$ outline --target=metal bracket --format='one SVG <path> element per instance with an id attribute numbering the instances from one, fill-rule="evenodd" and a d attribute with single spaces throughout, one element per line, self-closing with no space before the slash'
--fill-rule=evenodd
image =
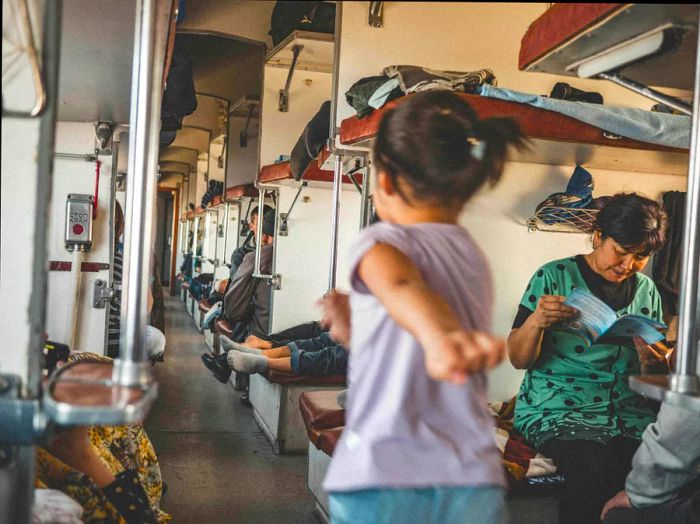
<path id="1" fill-rule="evenodd" d="M 280 222 L 278 231 L 280 236 L 288 236 L 288 218 L 292 211 L 303 189 L 308 186 L 308 181 L 302 181 L 296 195 L 287 213 L 280 213 Z"/>
<path id="2" fill-rule="evenodd" d="M 293 54 L 293 57 L 287 79 L 284 89 L 279 91 L 279 112 L 288 112 L 289 106 L 289 91 L 291 83 L 296 67 L 299 55 L 304 46 L 298 44 L 293 46 L 292 50 Z"/>
<path id="3" fill-rule="evenodd" d="M 100 309 L 105 309 L 107 305 L 114 296 L 115 290 L 108 286 L 108 282 L 101 279 L 95 279 L 93 285 L 93 308 Z"/>
<path id="4" fill-rule="evenodd" d="M 249 107 L 248 113 L 245 126 L 243 130 L 241 131 L 239 139 L 239 144 L 241 148 L 247 148 L 248 144 L 249 132 L 249 128 L 255 108 L 255 104 L 251 103 Z M 287 86 L 285 89 L 287 92 L 285 96 L 285 110 L 282 109 L 282 91 L 280 97 L 280 111 L 286 111 L 288 104 L 288 87 L 290 82 L 289 78 L 287 82 Z M 290 79 L 293 72 L 293 70 L 290 70 Z"/>
<path id="5" fill-rule="evenodd" d="M 268 281 L 268 285 L 270 285 L 273 290 L 281 290 L 281 284 L 282 276 L 279 274 L 272 274 Z"/>
<path id="6" fill-rule="evenodd" d="M 95 149 L 97 155 L 112 155 L 113 127 L 113 123 L 101 121 L 95 124 L 95 130 L 96 142 Z"/>
<path id="7" fill-rule="evenodd" d="M 383 6 L 384 2 L 380 1 L 371 1 L 369 7 L 368 23 L 372 27 L 379 28 L 383 27 Z"/>

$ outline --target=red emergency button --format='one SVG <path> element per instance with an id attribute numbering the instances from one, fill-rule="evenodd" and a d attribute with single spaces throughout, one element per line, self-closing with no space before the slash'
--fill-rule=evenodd
<path id="1" fill-rule="evenodd" d="M 83 225 L 79 224 L 74 224 L 72 228 L 73 233 L 76 235 L 82 235 L 84 231 L 84 229 Z"/>

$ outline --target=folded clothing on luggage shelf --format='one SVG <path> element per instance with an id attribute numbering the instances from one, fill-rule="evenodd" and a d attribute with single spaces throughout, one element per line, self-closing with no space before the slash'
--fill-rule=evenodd
<path id="1" fill-rule="evenodd" d="M 691 117 L 687 116 L 667 114 L 634 108 L 605 106 L 597 104 L 559 100 L 497 87 L 484 83 L 478 89 L 479 95 L 507 101 L 521 103 L 560 113 L 611 133 L 631 139 L 670 147 L 688 149 L 690 144 Z"/>
<path id="2" fill-rule="evenodd" d="M 381 75 L 362 78 L 353 84 L 349 90 L 345 93 L 346 101 L 356 110 L 358 118 L 362 118 L 370 114 L 374 109 L 378 109 L 393 99 L 412 93 L 435 89 L 439 89 L 470 93 L 475 91 L 477 87 L 485 83 L 496 85 L 497 81 L 492 71 L 488 69 L 468 72 L 445 71 L 410 65 L 394 65 L 384 68 Z"/>
<path id="3" fill-rule="evenodd" d="M 202 198 L 201 203 L 201 208 L 206 208 L 214 197 L 217 196 L 222 195 L 224 191 L 224 184 L 222 181 L 214 180 L 210 180 L 208 184 L 208 188 Z"/>

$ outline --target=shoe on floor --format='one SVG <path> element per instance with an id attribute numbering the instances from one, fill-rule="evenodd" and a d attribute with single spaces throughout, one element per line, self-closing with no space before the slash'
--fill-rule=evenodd
<path id="1" fill-rule="evenodd" d="M 222 362 L 218 359 L 207 354 L 203 354 L 201 358 L 204 364 L 214 375 L 217 380 L 222 383 L 227 383 L 231 375 L 231 371 L 228 366 L 225 360 Z"/>

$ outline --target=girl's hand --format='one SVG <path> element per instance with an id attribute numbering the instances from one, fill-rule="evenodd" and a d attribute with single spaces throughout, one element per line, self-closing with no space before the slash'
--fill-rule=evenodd
<path id="1" fill-rule="evenodd" d="M 494 367 L 500 363 L 505 354 L 505 340 L 481 332 L 460 330 L 448 332 L 443 335 L 421 343 L 425 351 L 425 363 L 428 374 L 432 379 L 450 382 L 457 384 L 463 384 L 469 375 Z"/>
<path id="2" fill-rule="evenodd" d="M 657 368 L 661 366 L 669 368 L 667 357 L 671 355 L 671 350 L 661 342 L 658 342 L 652 345 L 647 344 L 642 337 L 633 337 L 633 341 L 641 364 L 644 367 L 650 367 Z"/>
<path id="3" fill-rule="evenodd" d="M 546 329 L 557 323 L 577 317 L 580 312 L 576 309 L 563 304 L 567 297 L 556 295 L 542 295 L 539 299 L 536 309 L 531 316 L 538 327 L 542 329 Z"/>
<path id="4" fill-rule="evenodd" d="M 318 302 L 322 309 L 322 313 L 321 324 L 324 329 L 329 329 L 330 337 L 337 342 L 349 348 L 351 328 L 350 321 L 350 312 L 349 298 L 347 294 L 337 292 L 336 290 L 332 290 Z"/>

